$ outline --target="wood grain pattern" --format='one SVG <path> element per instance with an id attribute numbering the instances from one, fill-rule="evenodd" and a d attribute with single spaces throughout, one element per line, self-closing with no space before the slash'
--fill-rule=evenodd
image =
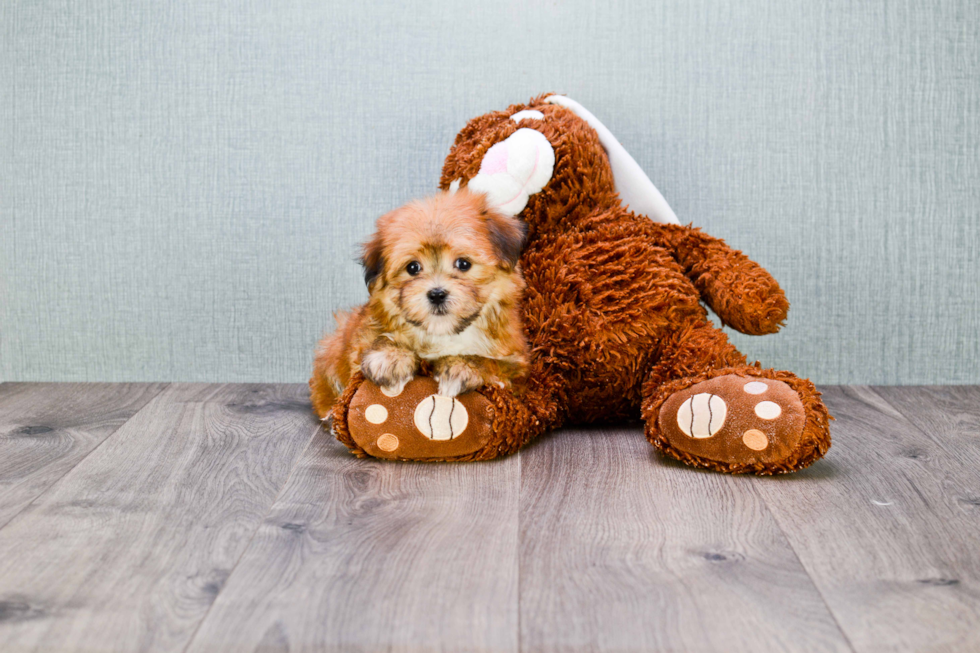
<path id="1" fill-rule="evenodd" d="M 175 651 L 184 648 L 272 503 L 317 424 L 311 415 L 304 386 L 229 386 L 175 385 L 163 391 L 47 492 L 0 530 L 0 651 L 54 650 Z"/>
<path id="2" fill-rule="evenodd" d="M 963 651 L 980 649 L 980 412 L 980 388 L 828 388 L 825 396 L 836 418 L 831 453 L 806 471 L 779 478 L 731 477 L 693 470 L 655 455 L 636 428 L 587 429 L 551 434 L 512 458 L 477 464 L 407 464 L 355 459 L 317 427 L 303 386 L 0 384 L 0 480 L 0 507 L 21 506 L 0 530 L 0 651 L 274 651 L 337 650 L 370 651 L 834 650 Z"/>
<path id="3" fill-rule="evenodd" d="M 0 386 L 0 528 L 38 496 L 57 481 L 163 389 L 166 384 L 53 384 L 5 383 Z"/>
<path id="4" fill-rule="evenodd" d="M 801 473 L 784 478 L 754 481 L 756 485 L 856 650 L 964 651 L 980 649 L 980 554 L 980 490 L 977 391 L 954 389 L 884 389 L 880 394 L 869 387 L 829 388 L 824 395 L 837 420 L 833 427 L 834 445 L 826 460 Z M 903 406 L 904 415 L 891 404 Z"/>
<path id="5" fill-rule="evenodd" d="M 519 460 L 517 456 L 486 463 L 433 464 L 399 463 L 355 459 L 327 435 L 316 436 L 189 648 L 190 652 L 343 650 L 358 651 L 517 651 L 518 611 L 517 527 Z"/>
<path id="6" fill-rule="evenodd" d="M 977 445 L 980 440 L 980 386 L 877 386 L 872 389 L 916 428 L 919 435 L 933 443 L 949 455 L 960 458 L 974 468 L 980 470 L 980 459 L 977 455 L 980 449 Z"/>
<path id="7" fill-rule="evenodd" d="M 687 468 L 655 455 L 638 427 L 554 433 L 522 453 L 521 526 L 521 649 L 539 651 L 622 650 L 733 651 L 850 650 L 819 595 L 760 498 L 747 485 L 729 477 Z"/>

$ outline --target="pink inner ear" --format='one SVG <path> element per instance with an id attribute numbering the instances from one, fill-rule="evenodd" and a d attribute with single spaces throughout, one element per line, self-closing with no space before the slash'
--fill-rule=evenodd
<path id="1" fill-rule="evenodd" d="M 507 167 L 508 153 L 506 143 L 502 142 L 491 147 L 485 155 L 481 163 L 480 173 L 490 175 L 507 171 Z"/>

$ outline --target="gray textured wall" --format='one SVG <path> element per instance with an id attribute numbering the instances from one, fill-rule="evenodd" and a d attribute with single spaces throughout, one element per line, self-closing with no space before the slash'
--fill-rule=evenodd
<path id="1" fill-rule="evenodd" d="M 306 380 L 313 344 L 335 309 L 366 297 L 353 253 L 381 212 L 433 189 L 451 139 L 468 118 L 544 91 L 567 92 L 603 119 L 648 172 L 680 215 L 744 250 L 775 273 L 794 304 L 786 330 L 774 337 L 736 337 L 746 354 L 824 382 L 913 383 L 980 382 L 980 7 L 975 1 L 883 0 L 860 2 L 793 0 L 461 3 L 445 0 L 418 2 L 226 2 L 214 0 L 48 2 L 7 0 L 0 4 L 0 380 Z"/>

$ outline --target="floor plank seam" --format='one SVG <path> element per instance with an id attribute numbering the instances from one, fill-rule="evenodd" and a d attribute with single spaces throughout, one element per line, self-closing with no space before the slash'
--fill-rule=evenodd
<path id="1" fill-rule="evenodd" d="M 752 490 L 761 500 L 763 505 L 778 528 L 787 546 L 809 579 L 845 642 L 852 653 L 858 653 L 848 634 L 843 627 L 837 615 L 832 608 L 819 584 L 811 571 L 806 565 L 788 535 L 777 513 L 772 510 L 765 495 L 757 490 L 753 483 Z"/>
<path id="2" fill-rule="evenodd" d="M 161 394 L 173 385 L 170 383 L 166 383 L 143 406 L 106 435 L 104 439 L 83 456 L 52 483 L 32 499 L 0 526 L 0 532 L 39 500 L 57 487 L 62 481 L 67 476 L 92 455 L 97 451 L 127 424 L 154 402 Z"/>
<path id="3" fill-rule="evenodd" d="M 516 547 L 517 585 L 517 631 L 516 635 L 517 647 L 517 652 L 521 653 L 523 650 L 522 627 L 522 607 L 521 603 L 523 578 L 521 572 L 522 564 L 522 557 L 521 553 L 523 545 L 523 501 L 522 497 L 523 479 L 522 451 L 516 452 L 517 458 L 517 514 L 518 512 Z"/>
<path id="4" fill-rule="evenodd" d="M 251 547 L 255 537 L 266 519 L 276 506 L 284 490 L 288 485 L 303 458 L 303 454 L 307 451 L 323 426 L 318 423 L 309 437 L 306 444 L 303 448 L 276 494 L 267 511 L 258 522 L 256 527 L 228 574 L 226 579 L 221 588 L 216 594 L 182 650 L 182 653 L 186 653 L 194 642 L 204 624 L 207 620 L 213 608 L 230 582 L 237 568 Z"/>
<path id="5" fill-rule="evenodd" d="M 936 440 L 924 429 L 910 419 L 903 409 L 903 406 L 894 402 L 885 395 L 878 391 L 878 386 L 863 386 L 893 409 L 913 430 L 923 436 L 927 441 L 936 442 Z M 955 455 L 955 452 L 946 451 L 949 455 Z M 945 451 L 945 447 L 937 442 L 937 444 Z"/>
<path id="6" fill-rule="evenodd" d="M 841 623 L 836 613 L 827 600 L 827 598 L 812 572 L 803 561 L 792 540 L 786 532 L 786 529 L 779 517 L 778 512 L 773 510 L 764 494 L 756 489 L 753 484 L 752 491 L 762 499 L 762 503 L 773 520 L 776 524 L 786 543 L 798 563 L 806 574 L 827 610 L 828 613 L 847 644 L 848 648 L 857 653 L 857 649 Z M 908 422 L 903 414 L 901 418 Z"/>

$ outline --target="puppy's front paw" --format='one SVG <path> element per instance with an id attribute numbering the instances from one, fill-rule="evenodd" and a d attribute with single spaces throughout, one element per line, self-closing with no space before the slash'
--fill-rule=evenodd
<path id="1" fill-rule="evenodd" d="M 476 389 L 484 385 L 484 379 L 480 369 L 463 359 L 444 359 L 436 365 L 435 379 L 439 385 L 438 394 L 447 397 L 453 397 Z"/>
<path id="2" fill-rule="evenodd" d="M 392 396 L 400 394 L 406 384 L 413 379 L 417 363 L 416 358 L 411 352 L 395 347 L 386 348 L 369 351 L 362 360 L 361 369 L 366 378 L 382 388 Z"/>

